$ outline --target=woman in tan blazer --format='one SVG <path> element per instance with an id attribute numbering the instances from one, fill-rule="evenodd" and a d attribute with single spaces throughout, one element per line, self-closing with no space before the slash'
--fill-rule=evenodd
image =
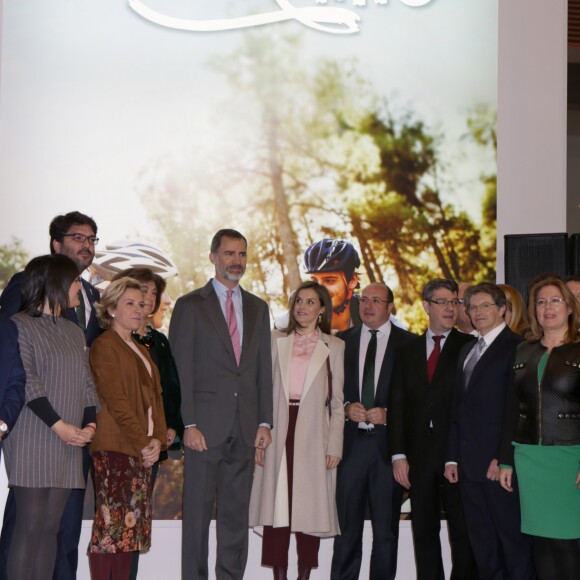
<path id="1" fill-rule="evenodd" d="M 290 533 L 295 532 L 297 541 L 299 580 L 309 579 L 311 569 L 318 566 L 318 550 L 321 537 L 332 537 L 339 533 L 339 528 L 335 501 L 336 469 L 342 455 L 344 419 L 343 404 L 343 374 L 344 342 L 329 334 L 332 309 L 330 297 L 326 288 L 315 282 L 304 282 L 291 297 L 288 328 L 272 333 L 274 423 L 272 431 L 272 443 L 268 451 L 256 450 L 256 462 L 250 507 L 250 526 L 264 526 L 262 565 L 273 567 L 275 579 L 285 579 L 287 574 Z M 329 375 L 331 375 L 331 394 L 329 387 Z"/>
<path id="2" fill-rule="evenodd" d="M 166 439 L 167 429 L 164 415 L 159 374 L 146 349 L 133 338 L 131 333 L 141 325 L 143 314 L 143 298 L 139 282 L 130 278 L 123 278 L 111 283 L 102 294 L 100 302 L 96 304 L 97 315 L 102 326 L 108 329 L 92 345 L 90 359 L 100 401 L 100 411 L 97 416 L 98 431 L 91 445 L 91 456 L 93 464 L 96 510 L 89 550 L 89 562 L 93 580 L 125 580 L 129 578 L 132 557 L 134 551 L 146 551 L 150 548 L 151 530 L 151 468 L 157 460 Z"/>

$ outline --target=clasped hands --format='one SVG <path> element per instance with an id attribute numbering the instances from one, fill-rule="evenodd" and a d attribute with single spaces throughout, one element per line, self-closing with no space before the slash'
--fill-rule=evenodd
<path id="1" fill-rule="evenodd" d="M 387 414 L 386 409 L 379 407 L 375 407 L 367 410 L 359 401 L 354 403 L 350 403 L 346 408 L 346 413 L 349 420 L 355 422 L 364 422 L 376 425 L 385 425 L 387 421 Z"/>
<path id="2" fill-rule="evenodd" d="M 95 427 L 86 426 L 81 429 L 60 419 L 60 420 L 53 424 L 51 428 L 67 445 L 82 447 L 91 442 L 95 434 Z"/>

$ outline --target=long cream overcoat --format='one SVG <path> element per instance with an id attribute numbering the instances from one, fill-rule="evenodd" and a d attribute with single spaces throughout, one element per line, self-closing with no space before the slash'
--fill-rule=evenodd
<path id="1" fill-rule="evenodd" d="M 344 367 L 344 342 L 336 337 L 322 334 L 312 354 L 307 371 L 297 419 L 294 446 L 293 502 L 291 519 L 289 518 L 287 472 L 285 445 L 289 418 L 289 385 L 293 335 L 286 335 L 276 330 L 272 334 L 273 387 L 274 423 L 272 431 L 272 443 L 266 452 L 264 467 L 256 466 L 254 476 L 250 506 L 250 526 L 272 525 L 276 527 L 290 526 L 292 531 L 298 531 L 321 537 L 331 537 L 340 533 L 335 498 L 337 469 L 326 470 L 326 455 L 342 457 L 344 420 L 343 399 Z M 330 420 L 327 406 L 328 390 L 326 360 L 329 356 L 333 379 L 332 415 Z"/>

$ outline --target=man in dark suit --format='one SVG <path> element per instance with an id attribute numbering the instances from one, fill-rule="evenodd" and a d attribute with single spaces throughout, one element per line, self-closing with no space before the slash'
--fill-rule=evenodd
<path id="1" fill-rule="evenodd" d="M 265 449 L 271 442 L 270 429 L 272 425 L 272 374 L 269 312 L 265 302 L 241 288 L 238 284 L 246 269 L 247 241 L 238 231 L 227 229 L 218 231 L 212 240 L 210 258 L 215 268 L 215 276 L 207 285 L 180 298 L 176 303 L 170 325 L 170 341 L 180 376 L 184 432 L 185 462 L 183 497 L 182 579 L 208 579 L 208 533 L 215 497 L 217 493 L 217 550 L 216 579 L 242 579 L 246 565 L 248 546 L 248 512 L 255 451 Z"/>
<path id="2" fill-rule="evenodd" d="M 24 402 L 24 389 L 26 378 L 19 352 L 17 328 L 15 324 L 5 316 L 0 314 L 0 450 L 2 441 L 7 437 L 14 426 Z"/>
<path id="3" fill-rule="evenodd" d="M 423 307 L 429 318 L 429 325 L 426 332 L 401 348 L 395 364 L 393 380 L 389 400 L 389 415 L 388 430 L 390 455 L 392 456 L 394 477 L 402 486 L 410 490 L 412 517 L 412 526 L 417 574 L 418 580 L 441 580 L 445 579 L 440 542 L 440 523 L 442 509 L 446 510 L 453 565 L 451 577 L 454 580 L 475 578 L 475 567 L 468 539 L 458 489 L 443 478 L 453 388 L 455 384 L 457 360 L 462 346 L 473 341 L 473 337 L 463 334 L 454 328 L 458 309 L 458 286 L 453 280 L 435 279 L 428 282 L 422 290 Z"/>
<path id="4" fill-rule="evenodd" d="M 362 539 L 366 507 L 369 503 L 373 532 L 373 542 L 369 578 L 377 580 L 392 580 L 396 574 L 399 525 L 402 489 L 394 480 L 387 448 L 387 402 L 395 353 L 400 345 L 411 339 L 414 335 L 391 324 L 389 318 L 393 310 L 393 293 L 385 284 L 373 283 L 363 290 L 360 299 L 360 316 L 363 324 L 338 335 L 345 340 L 345 371 L 344 394 L 346 421 L 344 433 L 343 457 L 338 469 L 337 490 L 336 498 L 341 534 L 335 537 L 331 576 L 332 580 L 356 579 L 359 575 L 362 557 Z"/>
<path id="5" fill-rule="evenodd" d="M 498 456 L 504 407 L 516 349 L 522 338 L 511 331 L 505 323 L 506 297 L 498 286 L 488 283 L 483 283 L 466 290 L 466 308 L 479 335 L 477 342 L 465 346 L 460 353 L 457 369 L 457 380 L 453 397 L 452 420 L 449 437 L 445 476 L 451 483 L 459 485 L 469 536 L 480 578 L 522 580 L 535 579 L 531 538 L 520 533 L 520 509 L 516 483 L 512 494 L 499 486 Z"/>
<path id="6" fill-rule="evenodd" d="M 54 217 L 49 228 L 51 254 L 64 254 L 73 260 L 77 266 L 80 274 L 91 265 L 94 257 L 94 249 L 97 242 L 97 226 L 93 218 L 75 211 Z M 71 490 L 62 518 L 57 540 L 57 554 L 53 576 L 53 580 L 75 580 L 78 561 L 78 544 L 80 539 L 85 489 Z M 67 309 L 66 317 L 83 328 L 88 347 L 101 332 L 93 305 L 100 297 L 98 290 L 83 279 L 79 307 Z M 15 504 L 12 490 L 10 490 L 5 508 L 4 519 L 0 541 L 0 580 L 7 580 L 7 558 L 15 520 Z M 13 276 L 0 296 L 0 312 L 7 316 L 11 316 L 20 310 L 23 278 L 23 273 L 19 272 Z M 90 463 L 89 451 L 85 447 L 83 455 L 85 478 L 87 477 Z"/>

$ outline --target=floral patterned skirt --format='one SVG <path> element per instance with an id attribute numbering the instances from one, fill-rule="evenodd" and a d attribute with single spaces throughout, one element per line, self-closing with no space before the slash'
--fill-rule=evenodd
<path id="1" fill-rule="evenodd" d="M 152 496 L 151 469 L 142 467 L 139 458 L 114 451 L 101 451 L 91 454 L 94 471 L 95 502 L 96 510 L 88 553 L 111 553 L 137 551 L 147 551 L 151 544 Z"/>

